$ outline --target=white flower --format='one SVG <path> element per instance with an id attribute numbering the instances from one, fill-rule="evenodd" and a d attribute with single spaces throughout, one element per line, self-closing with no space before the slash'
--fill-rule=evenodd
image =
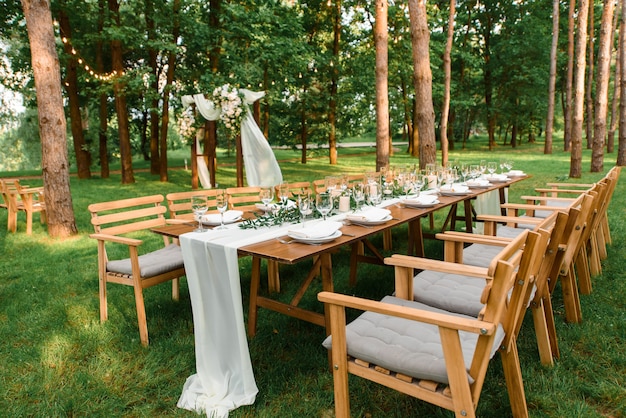
<path id="1" fill-rule="evenodd" d="M 220 118 L 223 122 L 226 128 L 232 131 L 236 135 L 239 133 L 241 121 L 243 115 L 243 111 L 242 107 L 243 103 L 241 95 L 237 88 L 228 84 L 225 84 L 214 89 L 213 93 L 213 97 L 216 107 L 220 107 Z"/>

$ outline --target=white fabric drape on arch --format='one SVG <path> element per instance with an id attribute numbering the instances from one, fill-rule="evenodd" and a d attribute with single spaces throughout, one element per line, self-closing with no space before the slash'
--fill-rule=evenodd
<path id="1" fill-rule="evenodd" d="M 243 158 L 246 174 L 246 178 L 248 186 L 257 186 L 270 187 L 282 183 L 282 173 L 270 146 L 257 124 L 248 106 L 264 96 L 266 92 L 255 92 L 245 89 L 238 89 L 244 96 L 244 116 L 241 122 L 241 135 Z M 221 111 L 212 101 L 205 98 L 203 94 L 182 96 L 183 107 L 187 107 L 194 103 L 200 114 L 207 120 L 219 120 Z"/>

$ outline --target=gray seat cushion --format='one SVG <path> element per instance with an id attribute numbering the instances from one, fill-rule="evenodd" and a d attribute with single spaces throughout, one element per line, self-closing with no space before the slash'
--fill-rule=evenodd
<path id="1" fill-rule="evenodd" d="M 413 286 L 414 300 L 432 307 L 470 316 L 477 317 L 484 305 L 480 301 L 481 294 L 486 284 L 486 280 L 461 275 L 431 271 L 422 271 L 415 276 L 413 280 Z"/>
<path id="2" fill-rule="evenodd" d="M 143 255 L 138 256 L 141 275 L 141 277 L 152 277 L 180 268 L 184 266 L 182 253 L 179 245 L 171 244 L 163 248 Z M 131 260 L 128 258 L 120 260 L 110 261 L 107 264 L 107 271 L 110 272 L 132 275 Z"/>
<path id="3" fill-rule="evenodd" d="M 435 326 L 405 319 L 369 312 L 365 312 L 346 327 L 347 349 L 349 355 L 375 364 L 392 371 L 400 373 L 420 379 L 426 379 L 445 384 L 449 384 L 438 328 Z M 475 349 L 478 335 L 461 331 L 459 332 L 466 369 L 468 371 Z M 391 296 L 387 296 L 381 302 L 469 318 L 463 315 L 451 313 L 416 302 L 408 301 Z M 504 338 L 504 331 L 499 325 L 491 352 L 492 358 Z M 328 336 L 323 344 L 328 350 L 332 344 L 332 338 Z M 472 378 L 468 374 L 468 380 L 472 383 Z"/>
<path id="4" fill-rule="evenodd" d="M 555 200 L 547 200 L 544 204 L 545 206 L 556 207 L 561 207 L 565 208 L 569 207 L 572 203 L 571 201 Z M 535 217 L 541 218 L 545 218 L 549 216 L 549 215 L 553 213 L 553 211 L 548 211 L 536 210 L 534 214 Z"/>

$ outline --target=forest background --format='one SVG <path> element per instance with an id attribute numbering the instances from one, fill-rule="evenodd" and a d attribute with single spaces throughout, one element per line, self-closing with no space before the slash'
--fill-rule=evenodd
<path id="1" fill-rule="evenodd" d="M 626 105 L 618 105 L 624 84 L 622 59 L 624 18 L 623 5 L 613 0 L 442 1 L 424 2 L 299 1 L 93 0 L 58 0 L 50 2 L 60 64 L 67 124 L 70 165 L 80 179 L 89 179 L 96 168 L 103 179 L 109 176 L 109 162 L 121 159 L 122 183 L 134 182 L 132 157 L 138 155 L 149 161 L 152 173 L 168 180 L 167 151 L 191 145 L 197 128 L 206 124 L 205 148 L 232 148 L 234 138 L 219 124 L 210 125 L 182 109 L 180 99 L 184 94 L 209 93 L 224 83 L 266 92 L 256 111 L 261 128 L 272 145 L 302 146 L 302 163 L 306 163 L 308 144 L 329 144 L 329 163 L 336 164 L 338 142 L 375 133 L 378 152 L 393 153 L 390 139 L 401 138 L 409 141 L 407 152 L 424 162 L 423 145 L 436 137 L 445 163 L 447 149 L 464 148 L 472 133 L 486 132 L 490 150 L 500 144 L 513 146 L 546 134 L 544 153 L 552 152 L 552 131 L 564 129 L 562 149 L 572 150 L 571 177 L 581 176 L 581 145 L 593 150 L 590 171 L 601 171 L 605 154 L 614 152 L 617 126 Z M 42 155 L 28 37 L 22 8 L 17 2 L 2 0 L 0 39 L 4 54 L 0 66 L 4 90 L 22 94 L 25 111 L 17 113 L 12 106 L 1 106 L 0 171 L 38 167 Z M 381 120 L 380 85 L 380 62 L 383 52 L 388 113 Z M 623 128 L 615 161 L 622 166 L 626 153 L 626 132 Z M 434 122 L 420 132 L 418 123 L 431 111 Z M 421 21 L 411 16 L 411 6 L 426 13 Z M 427 45 L 426 59 L 415 58 L 425 52 L 418 45 Z M 423 98 L 424 85 L 433 98 Z M 384 34 L 384 52 L 379 38 Z M 419 22 L 427 22 L 426 32 Z"/>

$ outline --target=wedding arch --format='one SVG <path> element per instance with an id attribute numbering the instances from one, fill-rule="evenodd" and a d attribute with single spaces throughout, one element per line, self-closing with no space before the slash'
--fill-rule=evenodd
<path id="1" fill-rule="evenodd" d="M 243 178 L 242 170 L 245 165 L 246 179 L 248 186 L 273 186 L 282 182 L 282 173 L 267 139 L 263 134 L 253 116 L 249 106 L 264 97 L 265 92 L 255 92 L 245 89 L 237 89 L 228 85 L 216 88 L 208 100 L 205 94 L 186 95 L 182 97 L 182 103 L 184 108 L 194 105 L 198 112 L 208 121 L 214 121 L 221 120 L 225 125 L 235 136 L 237 144 L 237 186 L 243 186 L 242 182 Z M 202 156 L 202 163 L 198 157 L 198 167 L 203 187 L 207 187 L 206 182 L 214 185 L 214 172 L 201 165 L 206 165 Z M 193 146 L 196 150 L 193 158 L 197 156 L 198 142 L 197 138 Z"/>

